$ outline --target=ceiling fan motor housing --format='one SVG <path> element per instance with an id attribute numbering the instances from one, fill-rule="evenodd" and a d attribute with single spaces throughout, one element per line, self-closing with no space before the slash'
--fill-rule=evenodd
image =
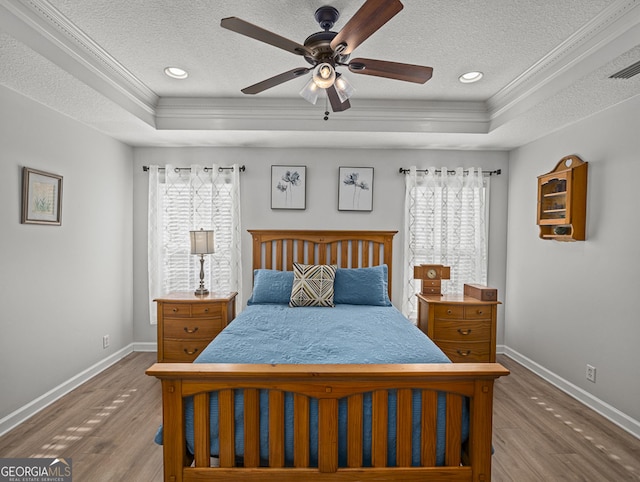
<path id="1" fill-rule="evenodd" d="M 317 9 L 315 13 L 315 19 L 319 24 L 323 31 L 312 34 L 305 39 L 304 44 L 312 54 L 310 55 L 304 55 L 305 60 L 312 65 L 328 62 L 335 67 L 336 63 L 343 63 L 347 61 L 349 56 L 337 55 L 330 45 L 337 33 L 330 30 L 333 26 L 339 17 L 339 13 L 337 9 L 331 6 L 324 6 Z"/>
<path id="2" fill-rule="evenodd" d="M 338 32 L 328 31 L 323 31 L 312 34 L 304 40 L 304 45 L 311 53 L 311 55 L 307 54 L 304 56 L 306 61 L 313 65 L 325 62 L 334 63 L 334 52 L 330 45 L 331 42 Z"/>

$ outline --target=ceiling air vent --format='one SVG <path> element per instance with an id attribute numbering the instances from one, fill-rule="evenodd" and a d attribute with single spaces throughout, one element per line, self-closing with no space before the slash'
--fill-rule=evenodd
<path id="1" fill-rule="evenodd" d="M 628 79 L 640 73 L 640 61 L 639 61 L 623 69 L 616 73 L 612 74 L 609 78 L 613 78 Z"/>

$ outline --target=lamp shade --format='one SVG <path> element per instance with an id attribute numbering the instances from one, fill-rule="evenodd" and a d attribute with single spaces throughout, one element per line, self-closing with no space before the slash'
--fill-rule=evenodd
<path id="1" fill-rule="evenodd" d="M 317 65 L 313 72 L 312 78 L 318 87 L 325 89 L 333 85 L 336 78 L 336 73 L 333 66 L 327 62 Z"/>
<path id="2" fill-rule="evenodd" d="M 197 231 L 190 231 L 191 254 L 209 254 L 214 253 L 214 230 L 204 230 L 202 229 Z"/>
<path id="3" fill-rule="evenodd" d="M 317 101 L 319 88 L 315 82 L 313 78 L 311 78 L 299 93 L 304 99 L 310 103 L 315 105 Z"/>
<path id="4" fill-rule="evenodd" d="M 351 97 L 355 91 L 353 87 L 342 74 L 337 74 L 335 83 L 336 91 L 341 102 L 343 103 Z"/>

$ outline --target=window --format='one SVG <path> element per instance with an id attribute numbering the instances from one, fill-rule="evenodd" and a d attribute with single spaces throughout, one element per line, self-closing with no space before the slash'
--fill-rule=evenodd
<path id="1" fill-rule="evenodd" d="M 463 284 L 468 283 L 487 284 L 487 229 L 488 187 L 489 179 L 483 176 L 481 169 L 464 170 L 460 168 L 452 171 L 445 168 L 438 170 L 433 168 L 419 172 L 413 166 L 406 178 L 405 205 L 405 244 L 404 269 L 405 277 L 402 312 L 411 319 L 416 319 L 416 295 L 420 290 L 420 282 L 413 279 L 413 266 L 421 264 L 440 264 L 451 267 L 451 279 L 443 283 L 442 294 L 463 293 Z"/>
<path id="2" fill-rule="evenodd" d="M 156 166 L 149 166 L 149 288 L 151 301 L 164 294 L 177 291 L 194 291 L 199 285 L 200 257 L 190 254 L 189 230 L 214 229 L 215 254 L 205 255 L 205 287 L 211 292 L 241 291 L 240 236 L 239 167 L 227 168 L 194 166 L 177 169 L 169 164 L 163 172 Z M 151 322 L 156 323 L 156 312 L 150 305 Z"/>

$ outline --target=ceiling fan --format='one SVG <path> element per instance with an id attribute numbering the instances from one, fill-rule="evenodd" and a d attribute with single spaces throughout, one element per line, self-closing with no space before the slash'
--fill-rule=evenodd
<path id="1" fill-rule="evenodd" d="M 312 77 L 300 94 L 312 103 L 316 102 L 318 89 L 325 89 L 329 101 L 334 112 L 344 111 L 350 108 L 349 97 L 352 89 L 337 68 L 346 67 L 351 73 L 369 75 L 416 83 L 424 83 L 430 79 L 434 70 L 430 67 L 380 60 L 361 58 L 349 59 L 351 52 L 404 8 L 400 0 L 367 0 L 339 32 L 330 31 L 340 15 L 338 10 L 330 6 L 324 6 L 317 9 L 314 16 L 323 31 L 312 34 L 301 44 L 235 17 L 221 19 L 222 27 L 301 56 L 309 63 L 312 67 L 298 67 L 240 90 L 246 94 L 257 94 L 275 86 L 313 72 Z"/>

